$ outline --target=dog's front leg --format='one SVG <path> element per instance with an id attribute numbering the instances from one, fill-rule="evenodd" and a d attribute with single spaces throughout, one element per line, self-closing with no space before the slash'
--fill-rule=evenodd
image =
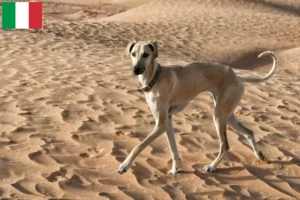
<path id="1" fill-rule="evenodd" d="M 169 116 L 169 125 L 166 133 L 170 149 L 171 153 L 172 163 L 172 167 L 170 171 L 168 171 L 168 174 L 174 175 L 178 173 L 179 163 L 179 156 L 177 148 L 176 143 L 174 132 L 172 121 L 172 116 Z"/>
<path id="2" fill-rule="evenodd" d="M 135 146 L 129 155 L 120 166 L 117 172 L 121 174 L 127 171 L 130 167 L 133 161 L 143 149 L 147 146 L 159 136 L 164 132 L 167 130 L 168 124 L 168 117 L 166 106 L 162 106 L 156 100 L 156 102 L 151 109 L 153 110 L 153 114 L 155 118 L 156 124 L 153 130 L 139 145 Z"/>
<path id="3" fill-rule="evenodd" d="M 130 167 L 133 161 L 141 151 L 166 130 L 164 125 L 162 124 L 157 124 L 154 129 L 148 137 L 142 141 L 139 145 L 135 146 L 129 155 L 120 166 L 117 172 L 121 174 L 127 171 Z"/>

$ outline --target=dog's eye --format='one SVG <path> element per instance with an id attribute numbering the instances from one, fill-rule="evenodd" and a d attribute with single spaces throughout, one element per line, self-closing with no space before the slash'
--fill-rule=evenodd
<path id="1" fill-rule="evenodd" d="M 145 58 L 149 56 L 149 54 L 147 53 L 143 53 L 143 57 Z"/>
<path id="2" fill-rule="evenodd" d="M 131 55 L 134 57 L 137 55 L 133 52 Z"/>

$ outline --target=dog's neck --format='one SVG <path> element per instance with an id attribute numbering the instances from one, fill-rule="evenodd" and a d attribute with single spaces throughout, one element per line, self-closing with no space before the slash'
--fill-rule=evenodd
<path id="1" fill-rule="evenodd" d="M 147 66 L 143 74 L 138 75 L 138 79 L 139 79 L 141 85 L 144 86 L 148 85 L 151 81 L 155 75 L 156 72 L 158 67 L 158 64 L 155 58 L 154 60 L 152 60 L 149 66 Z"/>

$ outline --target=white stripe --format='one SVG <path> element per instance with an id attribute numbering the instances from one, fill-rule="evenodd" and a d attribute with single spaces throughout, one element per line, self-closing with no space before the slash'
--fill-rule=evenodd
<path id="1" fill-rule="evenodd" d="M 28 29 L 29 27 L 29 3 L 27 2 L 16 2 L 16 28 L 19 29 Z"/>

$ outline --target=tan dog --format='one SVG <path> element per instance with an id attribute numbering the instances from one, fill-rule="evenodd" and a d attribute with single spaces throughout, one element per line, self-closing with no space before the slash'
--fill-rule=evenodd
<path id="1" fill-rule="evenodd" d="M 205 166 L 203 170 L 209 172 L 214 171 L 221 160 L 229 149 L 226 132 L 227 124 L 248 139 L 253 149 L 255 155 L 261 162 L 267 162 L 261 151 L 258 150 L 252 131 L 240 123 L 236 118 L 233 112 L 239 103 L 244 93 L 244 86 L 241 82 L 262 82 L 268 80 L 275 72 L 277 65 L 277 57 L 273 52 L 269 51 L 261 53 L 258 57 L 269 55 L 273 58 L 273 66 L 270 72 L 262 78 L 250 78 L 238 77 L 230 67 L 219 64 L 208 62 L 197 62 L 189 64 L 185 66 L 166 67 L 162 67 L 157 63 L 156 59 L 158 55 L 157 42 L 153 41 L 146 42 L 142 40 L 138 42 L 134 41 L 129 43 L 125 51 L 125 56 L 131 55 L 133 69 L 133 73 L 137 75 L 142 87 L 140 89 L 145 92 L 146 100 L 155 119 L 155 126 L 153 130 L 139 145 L 135 146 L 129 155 L 119 167 L 118 172 L 121 174 L 127 171 L 131 165 L 133 161 L 142 150 L 160 135 L 166 132 L 172 159 L 172 167 L 168 174 L 174 174 L 178 173 L 179 161 L 179 156 L 176 145 L 172 123 L 172 115 L 184 109 L 193 98 L 203 91 L 210 91 L 214 99 L 214 107 L 213 121 L 216 128 L 220 143 L 220 148 L 219 153 L 215 160 L 210 164 Z"/>

